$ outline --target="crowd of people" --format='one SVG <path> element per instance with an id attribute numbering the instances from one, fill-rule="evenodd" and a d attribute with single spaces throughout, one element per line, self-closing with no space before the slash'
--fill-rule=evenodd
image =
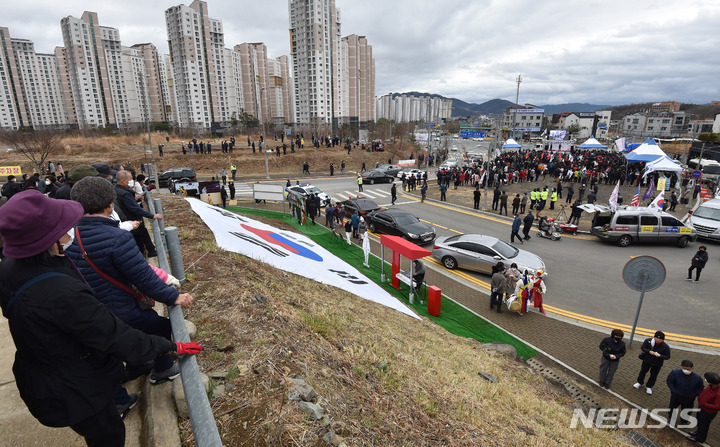
<path id="1" fill-rule="evenodd" d="M 123 446 L 125 435 L 123 419 L 138 402 L 139 395 L 129 394 L 122 384 L 146 374 L 153 385 L 177 378 L 181 372 L 174 359 L 177 355 L 198 354 L 202 349 L 197 343 L 172 343 L 170 321 L 153 310 L 155 300 L 168 305 L 190 306 L 194 299 L 189 293 L 179 293 L 180 282 L 170 274 L 149 264 L 147 258 L 158 255 L 142 219 L 163 219 L 162 215 L 149 213 L 141 204 L 146 191 L 142 174 L 137 175 L 129 164 L 116 171 L 106 163 L 76 166 L 67 173 L 48 174 L 41 184 L 38 175 L 28 176 L 20 185 L 9 176 L 0 206 L 0 230 L 3 260 L 0 264 L 0 304 L 7 319 L 17 352 L 13 369 L 20 394 L 32 414 L 43 424 L 55 427 L 68 426 L 84 437 L 90 446 Z"/>

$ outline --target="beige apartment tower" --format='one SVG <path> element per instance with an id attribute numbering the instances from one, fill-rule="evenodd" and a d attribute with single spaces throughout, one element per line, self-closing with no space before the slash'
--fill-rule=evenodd
<path id="1" fill-rule="evenodd" d="M 375 121 L 375 64 L 372 55 L 372 47 L 367 43 L 367 39 L 363 36 L 350 35 L 343 38 L 344 49 L 347 53 L 347 87 L 348 101 L 347 122 L 356 125 L 367 125 Z"/>
<path id="2" fill-rule="evenodd" d="M 237 88 L 233 71 L 233 62 L 232 51 L 224 47 L 224 35 L 221 20 L 213 19 L 208 16 L 207 2 L 196 0 L 188 6 L 180 5 L 165 10 L 170 55 L 177 106 L 177 117 L 179 126 L 191 128 L 217 129 L 231 120 L 233 113 L 237 112 Z"/>

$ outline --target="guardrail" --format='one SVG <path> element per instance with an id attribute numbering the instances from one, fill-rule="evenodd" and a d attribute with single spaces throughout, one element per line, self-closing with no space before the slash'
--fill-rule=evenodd
<path id="1" fill-rule="evenodd" d="M 202 380 L 195 355 L 188 355 L 179 358 L 179 364 L 182 383 L 188 407 L 190 420 L 196 445 L 200 447 L 221 447 L 222 443 Z M 158 256 L 159 267 L 175 276 L 181 282 L 185 280 L 184 268 L 180 248 L 177 227 L 164 227 L 164 220 L 153 220 L 153 227 L 154 239 Z M 174 341 L 183 343 L 191 341 L 186 327 L 181 306 L 167 306 Z M 153 200 L 150 190 L 145 196 L 149 211 L 153 214 L 162 213 L 162 206 L 160 198 Z M 170 256 L 170 263 L 166 256 L 166 245 Z"/>

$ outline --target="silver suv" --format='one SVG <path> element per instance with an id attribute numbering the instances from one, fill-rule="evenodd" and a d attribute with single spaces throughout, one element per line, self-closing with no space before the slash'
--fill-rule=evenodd
<path id="1" fill-rule="evenodd" d="M 634 242 L 657 242 L 676 243 L 680 248 L 684 248 L 688 243 L 697 239 L 697 234 L 692 227 L 687 226 L 670 214 L 663 212 L 659 215 L 645 207 L 620 207 L 616 212 L 608 211 L 596 211 L 592 222 L 591 233 L 604 240 L 611 241 L 622 247 L 626 247 Z"/>

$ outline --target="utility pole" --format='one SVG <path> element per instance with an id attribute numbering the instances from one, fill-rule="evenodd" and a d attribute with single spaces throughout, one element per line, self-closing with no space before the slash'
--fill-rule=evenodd
<path id="1" fill-rule="evenodd" d="M 153 166 L 155 183 L 155 187 L 158 188 L 160 187 L 159 183 L 158 172 L 151 138 L 150 123 L 149 119 L 150 115 L 148 96 L 147 92 L 145 88 L 145 82 L 147 82 L 147 78 L 146 76 L 145 81 L 140 83 L 142 92 L 145 112 L 145 117 L 146 127 L 148 135 L 148 139 L 149 149 L 151 156 Z"/>
<path id="2" fill-rule="evenodd" d="M 427 153 L 425 157 L 426 165 L 426 172 L 429 172 L 429 157 L 431 150 L 431 132 L 430 127 L 432 119 L 431 118 L 431 98 L 432 97 L 428 96 L 427 115 L 428 146 Z"/>
<path id="3" fill-rule="evenodd" d="M 516 106 L 513 121 L 513 138 L 514 140 L 516 136 L 515 133 L 517 125 L 517 107 L 519 107 L 519 93 L 520 83 L 522 82 L 522 78 L 519 74 L 516 79 L 517 84 L 516 95 L 516 100 L 515 104 Z"/>
<path id="4" fill-rule="evenodd" d="M 270 180 L 269 171 L 269 164 L 267 152 L 267 146 L 266 123 L 264 111 L 262 105 L 262 92 L 266 89 L 262 87 L 260 89 L 260 95 L 258 99 L 259 111 L 261 116 L 262 124 L 262 129 L 263 133 L 262 138 L 262 150 L 264 154 L 266 171 L 266 179 Z"/>

